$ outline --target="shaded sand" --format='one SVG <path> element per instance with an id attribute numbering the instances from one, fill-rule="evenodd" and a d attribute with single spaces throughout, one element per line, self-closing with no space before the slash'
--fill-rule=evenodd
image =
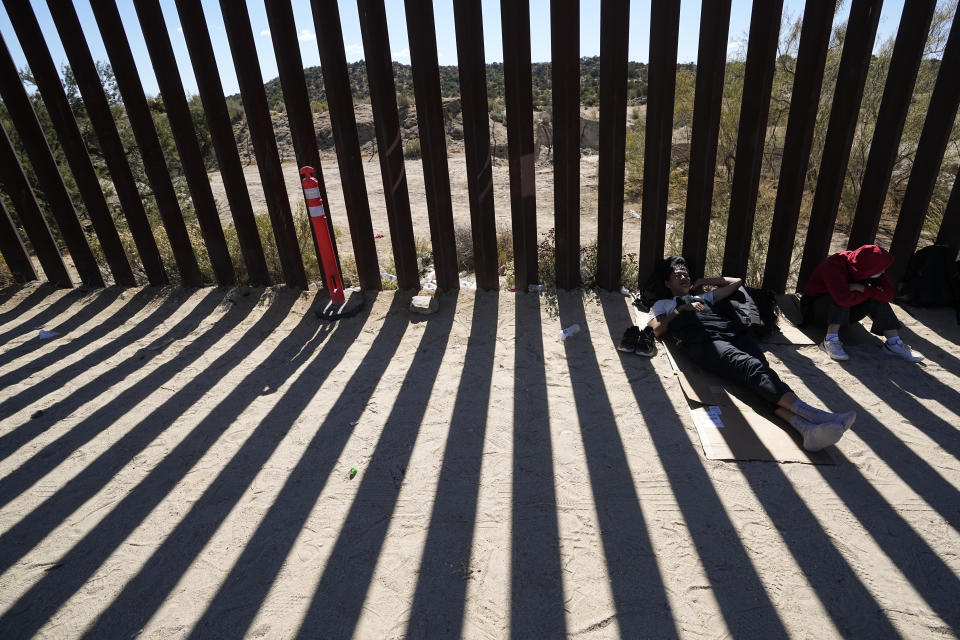
<path id="1" fill-rule="evenodd" d="M 960 627 L 960 416 L 960 335 L 944 313 L 911 320 L 905 337 L 929 359 L 916 367 L 890 359 L 870 345 L 851 347 L 851 362 L 835 364 L 813 346 L 774 345 L 769 360 L 800 395 L 825 408 L 861 410 L 855 427 L 832 452 L 837 466 L 704 460 L 687 406 L 663 353 L 652 359 L 620 354 L 614 348 L 631 315 L 624 297 L 577 292 L 546 296 L 462 292 L 440 296 L 440 313 L 424 318 L 408 313 L 409 293 L 372 293 L 361 315 L 332 325 L 320 325 L 312 313 L 318 294 L 275 289 L 57 291 L 33 286 L 0 291 L 0 637 L 209 638 L 341 638 L 740 637 L 955 637 Z M 577 322 L 585 329 L 562 344 L 552 340 L 559 328 Z M 60 334 L 41 340 L 40 328 Z"/>

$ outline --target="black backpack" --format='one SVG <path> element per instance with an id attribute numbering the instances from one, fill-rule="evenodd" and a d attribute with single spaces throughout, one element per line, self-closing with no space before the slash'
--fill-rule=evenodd
<path id="1" fill-rule="evenodd" d="M 773 292 L 745 286 L 741 286 L 737 291 L 723 301 L 719 305 L 726 315 L 739 323 L 757 338 L 765 337 L 776 329 L 780 313 Z"/>
<path id="2" fill-rule="evenodd" d="M 916 251 L 911 257 L 898 287 L 898 293 L 895 301 L 901 304 L 924 307 L 952 307 L 956 310 L 958 323 L 960 323 L 960 262 L 956 261 L 957 250 L 951 246 L 934 244 Z"/>

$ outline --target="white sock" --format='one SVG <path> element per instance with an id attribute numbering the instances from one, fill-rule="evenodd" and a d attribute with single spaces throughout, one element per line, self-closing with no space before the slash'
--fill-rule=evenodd
<path id="1" fill-rule="evenodd" d="M 836 415 L 816 408 L 806 403 L 797 398 L 790 408 L 791 412 L 815 424 L 834 421 L 838 418 Z"/>
<path id="2" fill-rule="evenodd" d="M 839 342 L 839 338 L 838 333 L 827 333 L 825 337 L 825 341 L 835 342 Z"/>
<path id="3" fill-rule="evenodd" d="M 838 423 L 843 425 L 844 429 L 850 428 L 855 420 L 857 412 L 853 411 L 842 413 L 833 413 L 821 410 L 806 403 L 799 399 L 797 399 L 790 408 L 791 412 L 814 424 L 823 424 Z"/>
<path id="4" fill-rule="evenodd" d="M 812 452 L 819 451 L 839 441 L 846 430 L 843 424 L 837 423 L 815 424 L 797 415 L 793 415 L 790 420 L 790 424 L 802 435 L 804 449 Z"/>
<path id="5" fill-rule="evenodd" d="M 885 341 L 889 344 L 894 345 L 902 343 L 902 341 L 899 336 L 893 336 L 889 338 Z"/>

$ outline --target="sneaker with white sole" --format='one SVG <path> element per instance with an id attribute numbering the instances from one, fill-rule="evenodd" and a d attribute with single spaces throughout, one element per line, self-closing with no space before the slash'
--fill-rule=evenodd
<path id="1" fill-rule="evenodd" d="M 639 327 L 635 326 L 632 326 L 626 330 L 618 347 L 617 347 L 619 351 L 627 353 L 634 353 L 637 347 L 639 338 L 641 333 Z"/>
<path id="2" fill-rule="evenodd" d="M 645 357 L 652 357 L 657 354 L 657 350 L 654 333 L 652 328 L 647 326 L 639 334 L 637 345 L 634 354 Z"/>
<path id="3" fill-rule="evenodd" d="M 919 362 L 923 360 L 924 356 L 911 350 L 908 345 L 906 345 L 903 341 L 893 344 L 886 342 L 882 345 L 882 350 L 888 354 L 900 357 L 910 362 Z"/>
<path id="4" fill-rule="evenodd" d="M 841 342 L 837 340 L 825 340 L 818 346 L 834 360 L 839 361 L 844 361 L 849 360 L 849 356 L 845 351 Z"/>

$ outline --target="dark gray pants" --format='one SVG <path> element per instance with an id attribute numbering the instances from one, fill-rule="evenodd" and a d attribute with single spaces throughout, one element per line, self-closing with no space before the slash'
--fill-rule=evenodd
<path id="1" fill-rule="evenodd" d="M 897 319 L 889 303 L 870 299 L 851 307 L 844 307 L 835 303 L 829 293 L 818 296 L 805 296 L 802 301 L 805 321 L 820 326 L 825 326 L 831 324 L 847 325 L 868 316 L 874 321 L 870 331 L 878 336 L 889 330 L 899 330 L 902 325 Z"/>
<path id="2" fill-rule="evenodd" d="M 783 395 L 791 390 L 769 366 L 760 346 L 750 335 L 744 334 L 727 341 L 716 339 L 711 341 L 689 344 L 685 342 L 681 345 L 692 360 L 705 369 L 726 378 L 741 382 L 772 404 L 776 404 Z"/>

